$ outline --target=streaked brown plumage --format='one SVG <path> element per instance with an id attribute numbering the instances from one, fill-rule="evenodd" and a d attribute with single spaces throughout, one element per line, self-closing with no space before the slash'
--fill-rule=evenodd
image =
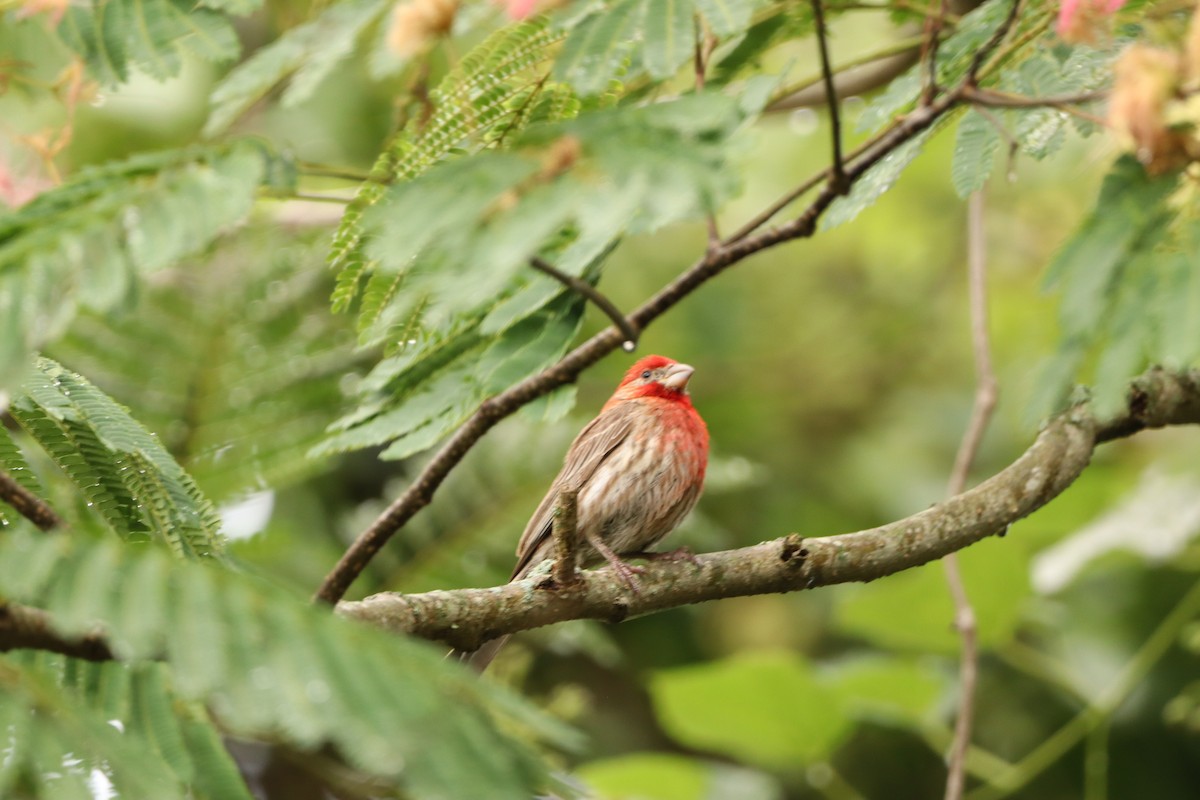
<path id="1" fill-rule="evenodd" d="M 645 552 L 675 528 L 694 506 L 702 488 L 707 463 L 708 433 L 686 390 L 693 368 L 661 356 L 647 356 L 633 365 L 597 417 L 580 432 L 565 455 L 564 466 L 530 520 L 517 546 L 517 562 L 510 580 L 521 580 L 537 565 L 556 554 L 550 527 L 561 490 L 570 486 L 577 489 L 578 559 L 584 567 L 608 560 L 621 577 L 633 587 L 632 570 L 617 556 Z M 473 667 L 483 670 L 508 637 L 499 637 L 469 656 Z"/>

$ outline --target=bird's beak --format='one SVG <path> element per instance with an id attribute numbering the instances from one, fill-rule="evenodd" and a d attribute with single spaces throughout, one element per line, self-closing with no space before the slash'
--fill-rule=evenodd
<path id="1" fill-rule="evenodd" d="M 688 364 L 677 363 L 668 368 L 666 372 L 659 382 L 663 385 L 673 390 L 680 391 L 685 390 L 691 377 L 694 372 L 694 368 Z"/>

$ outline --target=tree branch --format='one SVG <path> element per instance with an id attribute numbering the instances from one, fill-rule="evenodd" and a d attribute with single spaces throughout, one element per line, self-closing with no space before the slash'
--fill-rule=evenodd
<path id="1" fill-rule="evenodd" d="M 483 402 L 477 410 L 439 450 L 412 483 L 348 549 L 323 582 L 313 599 L 335 604 L 389 538 L 431 500 L 434 492 L 468 451 L 493 426 L 528 403 L 576 379 L 581 372 L 624 343 L 624 335 L 615 328 L 607 328 L 573 350 L 555 364 Z M 714 276 L 751 255 L 781 243 L 813 235 L 820 216 L 840 194 L 827 184 L 801 215 L 787 223 L 709 250 L 704 256 L 627 317 L 639 331 Z M 926 129 L 960 101 L 957 93 L 951 92 L 932 104 L 915 110 L 863 148 L 861 154 L 846 166 L 846 177 L 853 183 L 885 156 Z"/>
<path id="2" fill-rule="evenodd" d="M 0 470 L 0 500 L 5 502 L 44 532 L 63 526 L 64 522 L 48 504 L 16 481 L 6 471 Z"/>
<path id="3" fill-rule="evenodd" d="M 796 534 L 736 550 L 698 555 L 694 561 L 655 561 L 647 564 L 633 595 L 610 569 L 586 570 L 575 587 L 550 589 L 545 568 L 525 579 L 498 587 L 412 594 L 382 593 L 357 602 L 341 602 L 338 613 L 388 629 L 446 643 L 470 651 L 491 638 L 568 620 L 590 618 L 615 622 L 684 605 L 730 597 L 793 591 L 841 583 L 873 580 L 933 561 L 992 535 L 999 534 L 1064 491 L 1086 467 L 1097 444 L 1147 428 L 1200 423 L 1200 370 L 1178 375 L 1155 369 L 1138 379 L 1130 390 L 1128 410 L 1113 419 L 1097 422 L 1082 408 L 1073 409 L 1050 423 L 1018 461 L 984 483 L 920 513 L 874 529 L 809 539 Z"/>
<path id="4" fill-rule="evenodd" d="M 635 596 L 609 568 L 579 572 L 579 583 L 566 589 L 552 588 L 548 561 L 524 580 L 493 588 L 440 591 L 411 595 L 385 593 L 337 606 L 340 614 L 390 630 L 440 641 L 468 651 L 494 637 L 573 619 L 590 618 L 617 621 L 684 605 L 729 597 L 801 590 L 840 583 L 872 580 L 932 561 L 1006 529 L 1011 523 L 1035 511 L 1066 489 L 1088 465 L 1094 446 L 1150 428 L 1200 423 L 1200 369 L 1179 375 L 1153 368 L 1130 386 L 1126 411 L 1113 418 L 1097 422 L 1082 409 L 1073 409 L 1051 422 L 1022 456 L 1002 472 L 973 489 L 906 519 L 855 533 L 807 539 L 795 534 L 737 550 L 699 555 L 691 559 L 653 559 L 639 577 L 639 591 Z M 73 638 L 56 633 L 51 614 L 40 609 L 0 602 L 0 652 L 33 648 L 100 662 L 116 658 L 104 636 L 95 633 Z"/>
<path id="5" fill-rule="evenodd" d="M 625 337 L 613 327 L 593 336 L 547 369 L 520 382 L 484 402 L 428 462 L 410 486 L 353 542 L 323 581 L 313 599 L 335 605 L 383 545 L 418 511 L 430 503 L 437 488 L 477 441 L 496 424 L 526 404 L 574 380 L 585 369 L 621 345 Z M 830 182 L 817 194 L 802 214 L 785 224 L 706 249 L 704 256 L 627 317 L 639 331 L 714 276 L 751 255 L 781 243 L 813 235 L 818 219 L 841 193 Z M 942 116 L 962 102 L 963 92 L 975 82 L 974 67 L 960 85 L 909 113 L 862 148 L 859 155 L 844 166 L 846 179 L 851 184 L 892 151 L 933 125 Z M 978 64 L 1003 41 L 1015 18 L 1016 2 L 1011 13 L 977 54 Z"/>
<path id="6" fill-rule="evenodd" d="M 560 587 L 571 586 L 579 582 L 579 571 L 577 565 L 577 549 L 579 542 L 577 523 L 577 508 L 578 488 L 571 487 L 560 490 L 552 524 L 552 533 L 555 544 L 555 562 L 552 570 L 552 574 L 555 584 Z"/>
<path id="7" fill-rule="evenodd" d="M 986 277 L 986 248 L 984 224 L 984 194 L 977 190 L 968 198 L 968 289 L 972 339 L 977 377 L 977 383 L 971 416 L 959 448 L 946 492 L 952 497 L 962 492 L 996 404 L 998 389 L 990 354 Z M 959 706 L 949 758 L 945 800 L 960 800 L 965 786 L 966 761 L 973 727 L 974 702 L 978 671 L 976 618 L 965 587 L 956 554 L 949 554 L 943 561 L 947 582 L 955 607 L 954 625 L 961 639 Z"/>
<path id="8" fill-rule="evenodd" d="M 91 634 L 80 637 L 65 637 L 54 631 L 51 615 L 43 610 L 15 604 L 0 603 L 0 653 L 16 649 L 31 649 L 42 650 L 93 661 L 113 660 L 114 656 L 106 641 L 99 634 Z"/>
<path id="9" fill-rule="evenodd" d="M 607 297 L 586 281 L 562 272 L 541 258 L 534 256 L 529 259 L 530 265 L 535 269 L 553 278 L 584 297 L 598 307 L 624 335 L 623 349 L 631 353 L 636 347 L 639 335 L 637 330 L 612 302 Z"/>
<path id="10" fill-rule="evenodd" d="M 844 170 L 842 152 L 842 141 L 839 107 L 840 98 L 834 86 L 833 76 L 828 49 L 828 37 L 821 0 L 811 0 L 814 17 L 816 36 L 821 66 L 821 71 L 831 126 L 832 156 L 830 181 L 844 194 L 850 189 Z"/>

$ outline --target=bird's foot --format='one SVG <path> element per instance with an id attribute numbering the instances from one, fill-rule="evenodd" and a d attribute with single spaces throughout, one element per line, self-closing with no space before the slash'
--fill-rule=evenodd
<path id="1" fill-rule="evenodd" d="M 646 568 L 630 564 L 622 560 L 618 557 L 614 557 L 609 563 L 613 571 L 633 594 L 640 594 L 639 584 L 635 576 L 645 574 Z"/>
<path id="2" fill-rule="evenodd" d="M 608 563 L 613 571 L 632 593 L 639 594 L 639 586 L 635 576 L 646 573 L 645 567 L 632 565 L 623 560 L 600 538 L 594 535 L 587 535 L 587 540 Z"/>

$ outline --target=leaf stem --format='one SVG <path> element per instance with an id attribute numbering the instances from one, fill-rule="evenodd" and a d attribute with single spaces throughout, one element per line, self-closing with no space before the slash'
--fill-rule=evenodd
<path id="1" fill-rule="evenodd" d="M 586 298 L 603 311 L 624 336 L 623 348 L 628 352 L 632 352 L 636 347 L 639 336 L 637 329 L 623 313 L 604 295 L 586 281 L 562 272 L 541 258 L 533 255 L 529 260 L 530 265 L 535 269 L 553 278 Z"/>

